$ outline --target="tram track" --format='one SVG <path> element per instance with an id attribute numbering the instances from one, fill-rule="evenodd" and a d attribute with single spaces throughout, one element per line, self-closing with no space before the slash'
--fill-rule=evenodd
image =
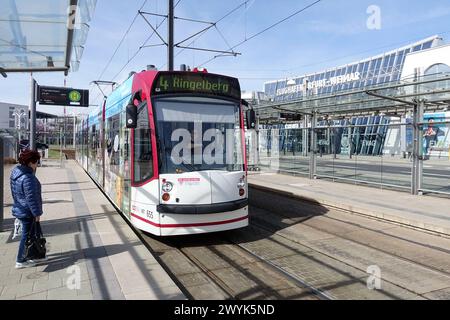
<path id="1" fill-rule="evenodd" d="M 350 267 L 366 272 L 366 266 L 362 267 L 361 262 L 367 260 L 384 262 L 391 261 L 393 265 L 402 265 L 406 269 L 405 274 L 410 269 L 420 270 L 439 279 L 445 284 L 443 290 L 448 291 L 450 287 L 450 267 L 448 259 L 444 260 L 435 258 L 449 254 L 448 249 L 394 234 L 390 234 L 384 230 L 369 227 L 327 215 L 315 215 L 324 223 L 311 222 L 310 218 L 314 218 L 314 215 L 309 215 L 309 218 L 301 217 L 294 217 L 278 212 L 273 212 L 279 219 L 270 218 L 263 214 L 252 217 L 252 225 L 271 233 L 275 233 L 282 238 L 302 246 L 318 254 L 326 256 Z M 322 242 L 309 239 L 300 239 L 288 232 L 284 232 L 276 222 L 281 220 L 286 224 L 285 228 L 301 223 L 301 225 L 318 234 L 326 234 L 329 239 Z M 416 286 L 400 281 L 402 270 L 391 269 L 388 276 L 383 276 L 383 281 L 403 289 L 424 299 L 428 299 L 427 294 L 433 291 L 421 292 Z M 340 224 L 355 227 L 360 230 L 347 232 L 334 232 Z M 359 246 L 367 255 L 355 259 L 355 250 Z M 411 279 L 411 282 L 425 280 L 418 274 L 416 279 Z M 383 246 L 383 243 L 395 242 L 395 246 Z M 365 217 L 367 219 L 388 225 L 388 223 Z M 340 212 L 348 214 L 345 210 L 332 209 Z M 402 251 L 398 249 L 403 246 L 407 249 Z M 402 227 L 393 224 L 391 228 Z M 413 233 L 419 231 L 408 228 Z M 372 240 L 384 238 L 380 242 Z M 303 216 L 309 213 L 302 212 Z M 355 236 L 354 232 L 362 237 Z M 268 209 L 258 208 L 264 211 Z M 321 220 L 329 220 L 329 223 Z M 436 235 L 428 235 L 431 237 Z M 414 251 L 422 251 L 419 253 Z"/>
<path id="2" fill-rule="evenodd" d="M 225 300 L 266 299 L 319 299 L 323 300 L 340 299 L 370 299 L 374 298 L 391 299 L 417 298 L 428 299 L 425 295 L 395 281 L 383 277 L 383 283 L 391 288 L 379 291 L 366 289 L 366 279 L 348 272 L 343 272 L 346 266 L 357 271 L 361 274 L 366 274 L 366 270 L 353 263 L 303 242 L 283 234 L 275 224 L 270 227 L 267 221 L 260 221 L 258 217 L 252 216 L 251 227 L 226 232 L 165 238 L 158 238 L 144 234 L 146 241 L 172 275 L 191 299 L 221 299 Z M 407 263 L 450 277 L 450 273 L 378 248 L 346 237 L 326 229 L 308 226 L 318 231 L 326 233 L 333 237 L 351 242 L 382 253 Z M 280 238 L 286 240 L 283 245 L 293 251 L 290 253 L 283 252 L 279 244 L 275 249 L 268 244 L 272 241 L 276 242 Z M 191 283 L 190 278 L 198 277 L 201 273 L 202 282 L 209 282 L 207 292 L 198 292 L 206 289 L 197 283 Z M 299 270 L 315 269 L 319 282 L 309 280 L 308 273 Z M 187 272 L 180 271 L 177 265 L 187 264 L 181 260 L 188 261 L 192 269 Z M 333 280 L 326 283 L 320 282 L 321 277 L 325 278 L 330 269 L 333 274 Z M 346 289 L 346 293 L 339 292 L 339 287 L 346 287 L 346 281 L 357 288 L 354 293 L 351 286 Z M 298 263 L 298 256 L 305 258 L 305 264 Z M 291 266 L 297 263 L 298 270 L 291 270 Z M 254 243 L 262 242 L 256 250 L 254 250 Z M 322 263 L 328 259 L 336 262 Z M 333 294 L 337 287 L 338 295 Z M 292 219 L 291 224 L 297 223 Z M 303 250 L 297 251 L 300 246 Z M 337 264 L 341 267 L 334 268 Z"/>
<path id="3" fill-rule="evenodd" d="M 284 269 L 273 263 L 268 260 L 265 259 L 250 250 L 246 248 L 242 245 L 241 244 L 237 244 L 237 245 L 248 253 L 256 257 L 261 260 L 263 260 L 275 269 L 284 274 L 289 278 L 290 278 L 299 283 L 310 290 L 317 296 L 323 300 L 335 300 L 336 298 L 329 293 L 323 291 L 313 286 L 307 282 L 299 278 L 293 274 L 288 272 Z"/>
<path id="4" fill-rule="evenodd" d="M 397 259 L 416 265 L 434 272 L 440 273 L 450 278 L 450 272 L 434 266 L 415 260 L 408 258 L 403 255 L 396 254 L 391 251 L 381 248 L 370 243 L 366 241 L 359 241 L 344 235 L 334 232 L 330 231 L 329 229 L 317 227 L 316 225 L 312 225 L 305 222 L 305 225 L 315 230 L 329 234 L 337 238 L 345 240 L 377 251 L 390 256 Z M 360 228 L 373 232 L 377 233 L 383 236 L 389 237 L 395 240 L 398 240 L 396 236 L 387 234 L 380 230 L 374 230 L 363 226 L 357 225 Z M 305 243 L 284 235 L 282 234 L 278 234 L 279 236 L 284 238 L 288 240 L 308 247 L 312 250 L 317 250 L 310 247 Z M 432 246 L 421 244 L 416 244 L 428 248 L 448 254 L 450 250 L 446 250 L 437 248 L 429 248 Z M 352 225 L 356 225 L 351 222 L 329 217 L 323 217 L 324 219 L 328 219 L 335 220 L 341 223 Z M 261 225 L 262 219 L 259 224 L 257 221 L 256 226 L 265 230 L 269 231 L 273 231 L 277 227 L 272 228 L 268 228 L 262 224 Z M 290 220 L 294 225 L 296 222 L 287 216 L 283 217 Z M 254 223 L 260 218 L 253 217 L 253 223 Z M 264 221 L 267 226 L 267 220 L 264 220 Z"/>
<path id="5" fill-rule="evenodd" d="M 423 243 L 396 235 L 388 234 L 383 231 L 353 222 L 326 216 L 322 217 L 331 219 L 328 227 L 321 228 L 311 224 L 308 219 L 316 215 L 302 212 L 309 217 L 290 216 L 268 211 L 260 217 L 255 212 L 256 207 L 249 207 L 252 212 L 249 228 L 214 233 L 160 238 L 144 233 L 128 223 L 140 237 L 166 271 L 190 300 L 214 299 L 219 300 L 284 299 L 410 299 L 422 298 L 429 299 L 425 295 L 410 289 L 408 284 L 404 285 L 384 278 L 382 283 L 387 283 L 389 288 L 381 290 L 367 290 L 366 285 L 367 274 L 358 265 L 310 245 L 308 236 L 304 237 L 304 241 L 299 241 L 289 233 L 284 233 L 283 229 L 298 224 L 303 225 L 334 238 L 344 240 L 387 255 L 417 267 L 444 275 L 446 284 L 450 276 L 450 272 L 432 266 L 391 252 L 387 249 L 380 248 L 364 241 L 358 241 L 333 231 L 332 219 L 368 231 L 378 232 L 383 236 L 388 236 L 395 240 L 404 240 L 444 254 L 449 253 L 441 244 Z M 341 248 L 341 253 L 348 252 L 346 248 Z M 286 225 L 280 227 L 280 222 Z M 448 270 L 450 266 L 444 265 Z"/>
<path id="6" fill-rule="evenodd" d="M 125 221 L 135 232 L 173 280 L 189 300 L 196 300 L 215 299 L 219 300 L 262 299 L 297 299 L 326 300 L 333 299 L 332 296 L 316 288 L 306 281 L 299 278 L 249 250 L 240 244 L 235 243 L 224 236 L 228 231 L 204 234 L 158 238 L 139 229 L 132 225 L 122 212 L 100 187 L 96 181 L 92 180 L 115 208 Z M 263 276 L 259 281 L 260 287 L 239 288 L 241 289 L 232 288 L 205 264 L 208 259 L 199 259 L 193 255 L 185 244 L 180 243 L 183 239 L 198 247 L 204 247 L 210 251 L 215 245 L 227 244 L 239 249 L 243 253 L 254 258 L 265 267 L 257 267 L 264 276 L 276 274 L 278 278 L 283 280 L 285 287 L 267 285 Z M 252 261 L 250 260 L 243 278 L 259 279 L 252 274 Z M 207 238 L 212 243 L 206 247 L 198 238 Z M 234 261 L 234 267 L 238 269 L 242 266 L 239 261 Z M 215 248 L 211 250 L 218 252 Z M 240 233 L 240 230 L 233 230 Z"/>
<path id="7" fill-rule="evenodd" d="M 205 297 L 215 298 L 222 296 L 224 300 L 269 299 L 288 299 L 329 300 L 335 297 L 316 288 L 304 280 L 272 263 L 268 260 L 249 250 L 244 246 L 229 239 L 226 232 L 212 234 L 156 239 L 152 236 L 143 234 L 146 241 L 159 257 L 178 282 L 192 299 L 205 299 Z M 190 283 L 193 277 L 198 277 L 200 272 L 203 280 L 207 279 L 210 293 L 206 294 L 202 291 L 205 287 Z M 191 266 L 190 274 L 195 276 L 189 277 L 189 272 L 180 272 L 177 264 L 186 264 L 187 261 Z M 185 258 L 184 262 L 179 260 Z M 177 255 L 177 259 L 172 258 Z"/>

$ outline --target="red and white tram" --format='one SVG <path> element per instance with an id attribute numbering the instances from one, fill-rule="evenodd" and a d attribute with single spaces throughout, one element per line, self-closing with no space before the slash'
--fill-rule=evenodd
<path id="1" fill-rule="evenodd" d="M 248 226 L 248 194 L 245 155 L 243 113 L 238 79 L 202 72 L 168 71 L 151 70 L 134 74 L 114 91 L 106 100 L 101 110 L 93 113 L 79 124 L 77 135 L 77 160 L 136 228 L 161 236 L 214 232 Z"/>

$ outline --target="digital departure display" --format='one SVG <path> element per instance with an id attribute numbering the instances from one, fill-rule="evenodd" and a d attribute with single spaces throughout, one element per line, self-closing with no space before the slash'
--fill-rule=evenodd
<path id="1" fill-rule="evenodd" d="M 153 86 L 153 95 L 165 94 L 188 93 L 193 93 L 206 94 L 229 97 L 235 99 L 240 99 L 241 94 L 238 79 L 224 76 L 205 73 L 183 72 L 160 72 L 157 77 Z"/>
<path id="2" fill-rule="evenodd" d="M 61 87 L 38 86 L 37 99 L 40 105 L 51 105 L 70 106 L 89 107 L 89 90 L 77 89 Z"/>

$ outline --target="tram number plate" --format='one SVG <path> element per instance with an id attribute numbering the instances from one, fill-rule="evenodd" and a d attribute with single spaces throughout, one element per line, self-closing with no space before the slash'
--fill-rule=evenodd
<path id="1" fill-rule="evenodd" d="M 152 219 L 154 218 L 153 213 L 151 210 L 148 210 L 140 208 L 136 206 L 132 206 L 132 211 L 139 213 L 143 215 L 146 215 L 147 218 Z"/>
<path id="2" fill-rule="evenodd" d="M 147 218 L 152 219 L 153 219 L 153 212 L 149 210 L 147 210 L 146 213 Z"/>

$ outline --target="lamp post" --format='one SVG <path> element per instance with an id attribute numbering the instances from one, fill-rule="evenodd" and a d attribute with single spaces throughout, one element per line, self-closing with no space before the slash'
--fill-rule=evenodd
<path id="1" fill-rule="evenodd" d="M 17 129 L 18 133 L 17 137 L 18 139 L 17 143 L 16 144 L 16 157 L 18 158 L 20 151 L 20 142 L 22 139 L 21 133 L 22 129 L 22 117 L 27 115 L 23 109 L 15 108 L 14 112 L 13 113 L 15 121 L 15 128 Z"/>
<path id="2" fill-rule="evenodd" d="M 17 130 L 18 128 L 18 134 L 19 142 L 21 139 L 22 121 L 22 117 L 25 116 L 25 111 L 22 109 L 15 108 L 13 114 L 15 117 L 15 126 Z"/>

